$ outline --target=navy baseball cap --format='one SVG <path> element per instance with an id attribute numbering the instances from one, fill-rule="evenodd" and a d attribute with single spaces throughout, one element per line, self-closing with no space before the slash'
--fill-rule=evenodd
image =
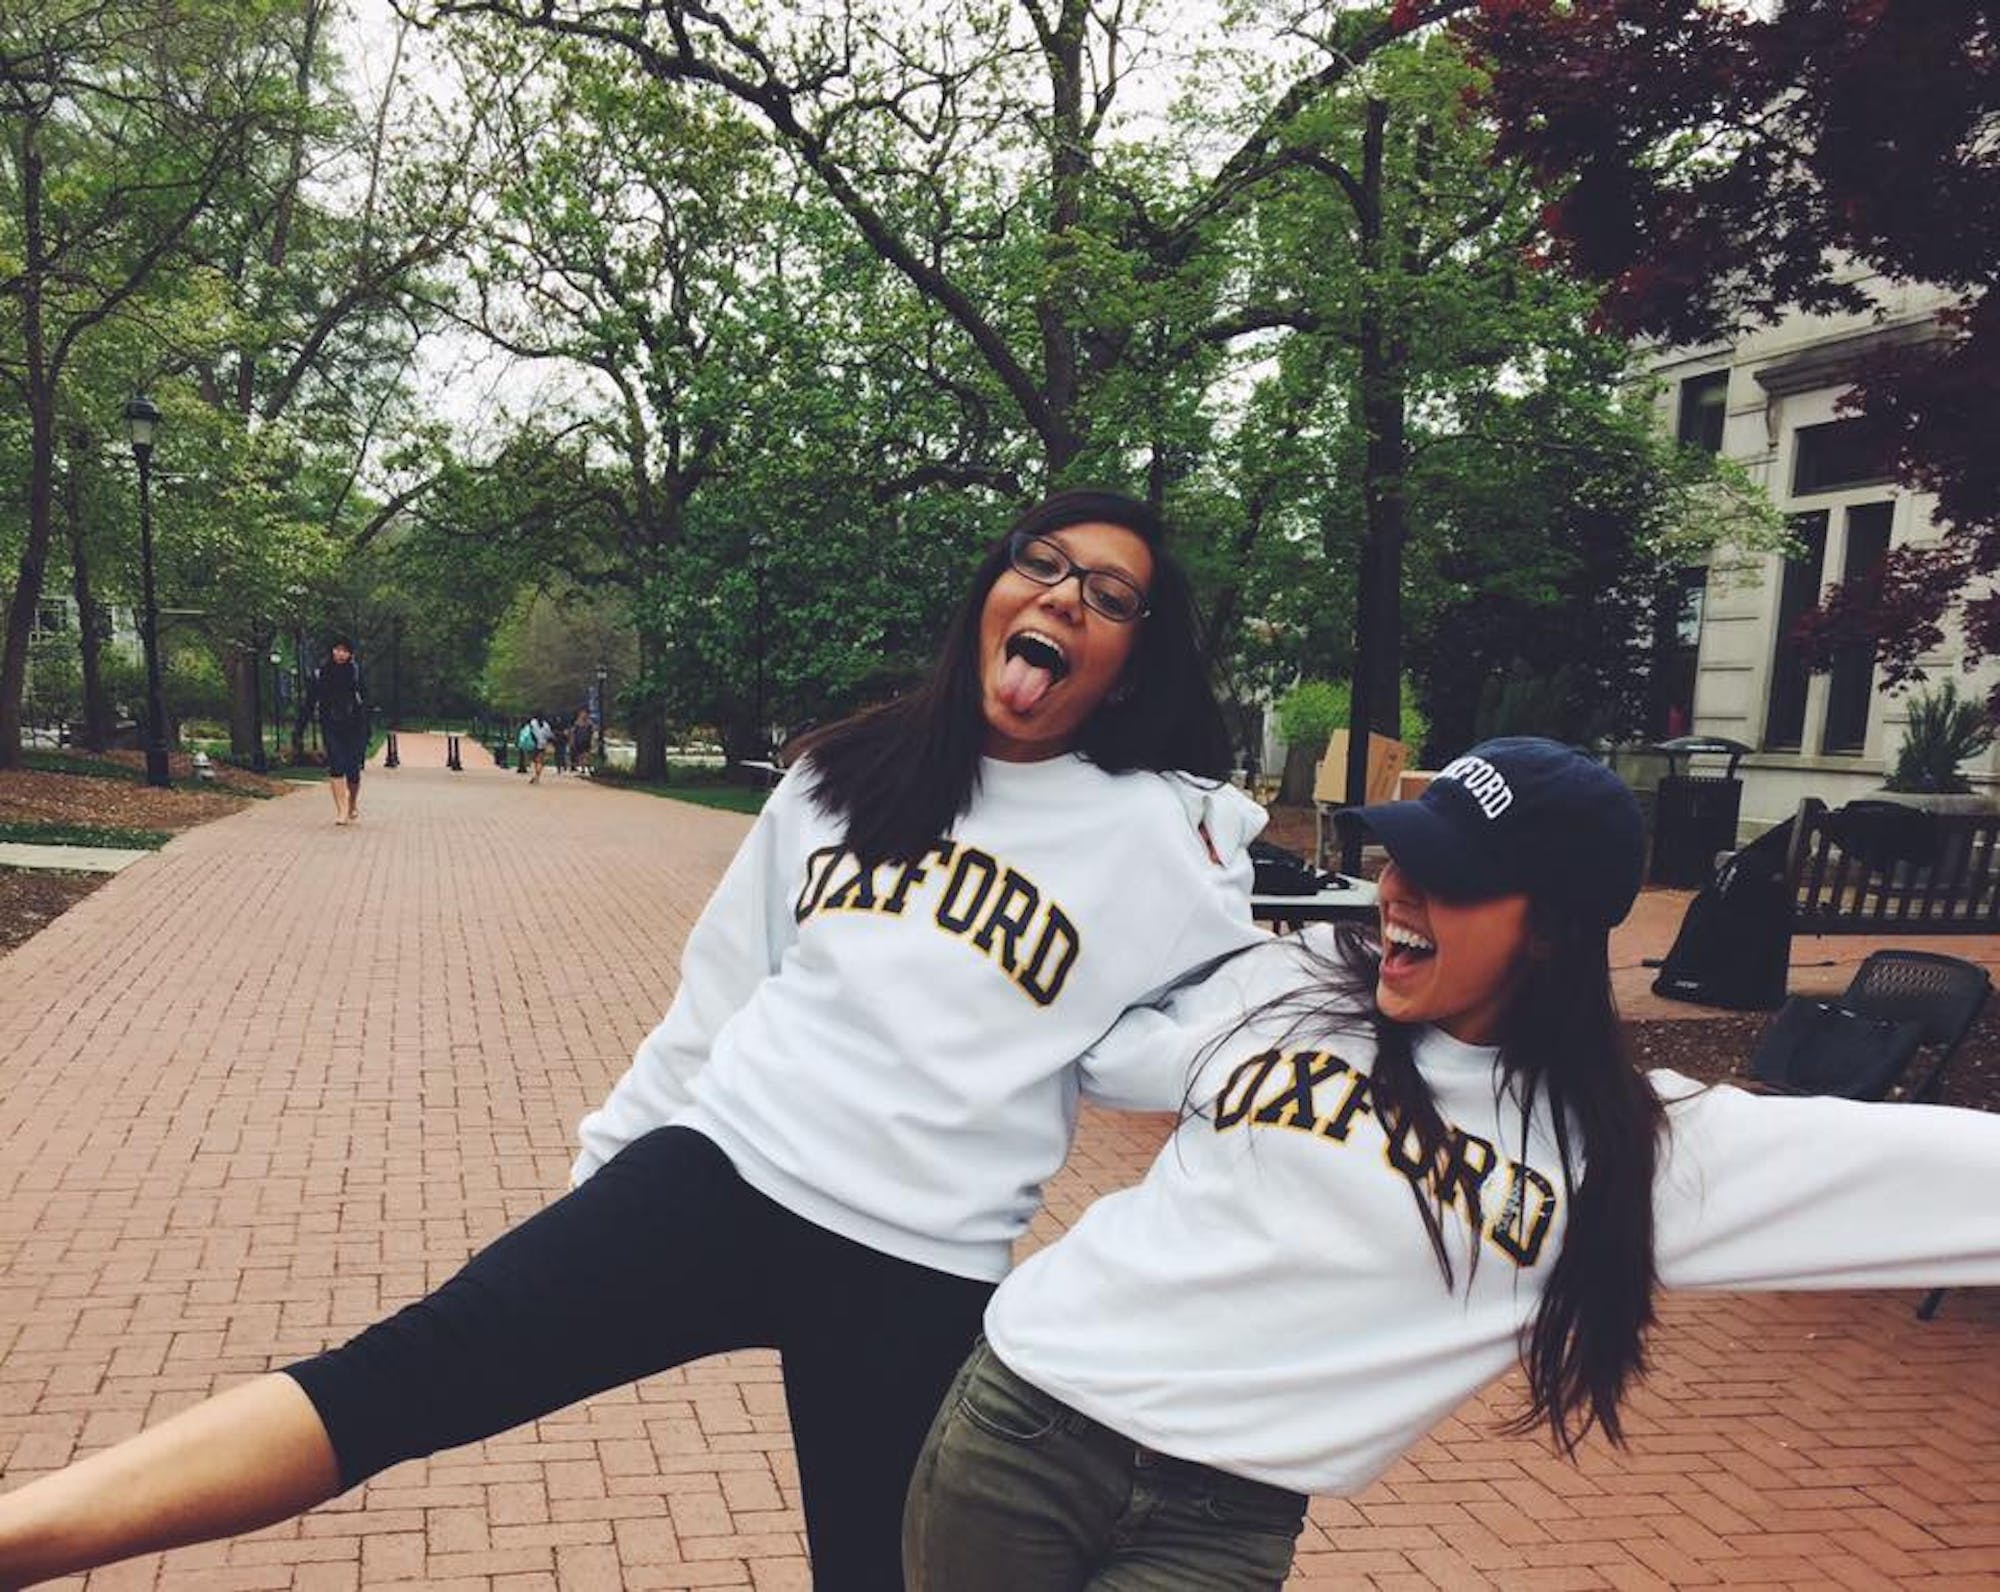
<path id="1" fill-rule="evenodd" d="M 1410 878 L 1445 899 L 1478 900 L 1523 892 L 1567 905 L 1607 930 L 1624 919 L 1637 896 L 1643 869 L 1643 821 L 1637 801 L 1619 776 L 1583 754 L 1548 739 L 1509 736 L 1483 742 L 1442 769 L 1418 799 L 1347 809 L 1336 820 L 1371 834 Z"/>

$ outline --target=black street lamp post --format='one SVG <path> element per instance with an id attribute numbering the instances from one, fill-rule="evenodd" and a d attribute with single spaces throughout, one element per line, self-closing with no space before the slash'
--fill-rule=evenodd
<path id="1" fill-rule="evenodd" d="M 593 773 L 602 772 L 609 767 L 607 745 L 610 720 L 610 709 L 608 697 L 608 666 L 601 660 L 595 667 L 596 745 L 596 760 L 593 766 Z"/>
<path id="2" fill-rule="evenodd" d="M 283 756 L 283 725 L 289 703 L 286 676 L 283 671 L 280 633 L 274 626 L 269 641 L 269 659 L 271 678 L 271 754 L 281 760 Z"/>
<path id="3" fill-rule="evenodd" d="M 161 416 L 156 406 L 143 395 L 134 395 L 124 410 L 128 439 L 138 465 L 141 536 L 142 594 L 142 637 L 148 686 L 147 780 L 150 785 L 164 788 L 170 785 L 163 685 L 158 639 L 159 617 L 156 599 L 149 493 L 150 457 Z"/>

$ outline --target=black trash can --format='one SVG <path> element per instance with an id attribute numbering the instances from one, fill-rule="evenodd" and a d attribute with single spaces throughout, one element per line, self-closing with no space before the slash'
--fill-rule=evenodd
<path id="1" fill-rule="evenodd" d="M 1736 768 L 1750 747 L 1723 737 L 1685 736 L 1658 743 L 1652 749 L 1668 759 L 1668 773 L 1659 780 L 1655 797 L 1653 848 L 1649 876 L 1652 883 L 1700 889 L 1711 881 L 1717 853 L 1735 850 L 1742 789 Z"/>

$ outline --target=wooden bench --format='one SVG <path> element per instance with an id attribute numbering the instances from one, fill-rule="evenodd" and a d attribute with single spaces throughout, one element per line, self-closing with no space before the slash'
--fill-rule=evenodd
<path id="1" fill-rule="evenodd" d="M 1839 810 L 1807 797 L 1796 814 L 1787 862 L 1786 883 L 1794 934 L 2000 934 L 2000 812 L 1936 813 L 1885 802 L 1851 803 Z"/>

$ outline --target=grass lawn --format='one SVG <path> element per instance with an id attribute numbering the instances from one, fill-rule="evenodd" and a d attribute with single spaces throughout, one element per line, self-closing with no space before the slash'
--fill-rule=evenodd
<path id="1" fill-rule="evenodd" d="M 79 754 L 26 749 L 22 754 L 19 766 L 32 771 L 114 779 L 138 783 L 145 782 L 146 774 L 143 765 L 123 764 L 109 759 Z"/>
<path id="2" fill-rule="evenodd" d="M 165 845 L 172 835 L 161 830 L 54 822 L 0 821 L 0 842 L 122 849 L 156 849 Z"/>
<path id="3" fill-rule="evenodd" d="M 606 785 L 676 800 L 753 815 L 760 812 L 769 795 L 767 790 L 724 784 L 668 784 L 606 779 Z"/>
<path id="4" fill-rule="evenodd" d="M 733 783 L 723 779 L 720 768 L 699 764 L 669 763 L 667 782 L 637 781 L 616 774 L 599 776 L 607 787 L 636 790 L 647 794 L 753 815 L 760 812 L 770 793 L 767 788 Z"/>

